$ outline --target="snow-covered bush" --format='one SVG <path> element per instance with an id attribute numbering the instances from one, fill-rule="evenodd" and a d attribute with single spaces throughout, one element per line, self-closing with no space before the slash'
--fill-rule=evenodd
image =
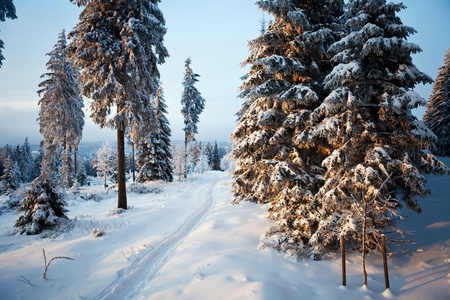
<path id="1" fill-rule="evenodd" d="M 144 184 L 138 183 L 134 183 L 130 185 L 129 185 L 127 189 L 128 192 L 132 193 L 143 194 L 147 194 L 152 193 L 157 194 L 162 193 L 162 189 L 158 187 L 150 186 Z"/>
<path id="2" fill-rule="evenodd" d="M 20 206 L 16 211 L 24 213 L 16 220 L 15 227 L 19 228 L 21 234 L 25 233 L 31 235 L 38 234 L 47 229 L 55 229 L 62 223 L 68 219 L 65 213 L 69 211 L 65 208 L 66 204 L 63 195 L 56 185 L 54 181 L 40 176 L 33 181 L 25 192 L 25 197 L 20 202 Z"/>

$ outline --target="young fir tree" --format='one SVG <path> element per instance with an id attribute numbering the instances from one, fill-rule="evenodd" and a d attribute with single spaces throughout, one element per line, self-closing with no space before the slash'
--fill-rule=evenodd
<path id="1" fill-rule="evenodd" d="M 450 156 L 450 48 L 448 48 L 445 55 L 444 61 L 444 65 L 440 67 L 440 71 L 436 78 L 431 95 L 427 104 L 427 109 L 423 118 L 425 125 L 432 130 L 438 139 L 436 143 L 436 149 L 434 150 L 437 155 L 446 156 Z"/>
<path id="2" fill-rule="evenodd" d="M 84 124 L 84 114 L 83 110 L 84 104 L 77 81 L 77 72 L 74 70 L 73 65 L 68 59 L 67 48 L 67 41 L 64 29 L 58 36 L 58 41 L 51 52 L 47 53 L 50 58 L 47 64 L 48 73 L 42 75 L 41 77 L 46 79 L 38 86 L 42 88 L 37 92 L 42 97 L 39 103 L 41 112 L 38 121 L 40 124 L 41 132 L 44 136 L 45 140 L 54 146 L 56 150 L 60 145 L 63 149 L 64 157 L 62 165 L 60 170 L 62 182 L 68 187 L 72 186 L 75 175 L 74 165 L 71 155 L 72 148 L 76 151 L 82 136 L 82 132 Z"/>
<path id="3" fill-rule="evenodd" d="M 190 56 L 185 62 L 185 71 L 184 78 L 182 83 L 184 87 L 181 100 L 182 109 L 181 112 L 184 118 L 184 122 L 185 126 L 183 130 L 185 133 L 185 147 L 184 151 L 185 161 L 185 169 L 184 178 L 186 178 L 187 172 L 187 160 L 188 154 L 187 147 L 190 142 L 194 140 L 194 135 L 198 133 L 198 129 L 197 124 L 199 121 L 199 116 L 202 112 L 205 106 L 205 100 L 195 86 L 195 83 L 199 81 L 197 79 L 200 75 L 194 73 L 190 66 L 191 62 Z"/>
<path id="4" fill-rule="evenodd" d="M 165 103 L 161 82 L 154 99 L 154 103 L 156 115 L 156 124 L 148 124 L 153 127 L 150 128 L 147 137 L 142 137 L 138 144 L 138 157 L 137 164 L 139 169 L 139 173 L 137 177 L 137 182 L 143 182 L 157 180 L 161 180 L 169 182 L 173 181 L 172 166 L 170 160 L 173 158 L 170 150 L 171 141 L 170 143 L 171 131 L 169 126 L 169 122 L 166 116 L 167 112 L 167 107 Z"/>
<path id="5" fill-rule="evenodd" d="M 67 204 L 64 199 L 64 196 L 59 189 L 56 177 L 56 163 L 58 152 L 56 145 L 60 145 L 53 139 L 45 138 L 42 144 L 45 152 L 42 156 L 40 175 L 29 184 L 25 192 L 25 196 L 20 202 L 17 212 L 23 212 L 16 221 L 14 226 L 20 228 L 20 234 L 24 233 L 32 235 L 37 234 L 47 229 L 53 229 L 68 219 L 65 213 L 69 211 L 66 208 Z M 41 123 L 41 131 L 45 131 L 45 125 Z M 43 112 L 41 106 L 40 117 Z M 52 126 L 52 124 L 46 123 L 47 125 Z"/>
<path id="6" fill-rule="evenodd" d="M 326 49 L 339 38 L 340 26 L 338 19 L 342 12 L 343 1 L 257 1 L 259 8 L 274 16 L 274 21 L 262 35 L 249 43 L 251 54 L 242 65 L 250 65 L 250 71 L 241 88 L 241 97 L 246 100 L 238 114 L 239 122 L 233 134 L 234 143 L 233 156 L 236 160 L 236 167 L 234 171 L 233 194 L 235 203 L 244 200 L 262 203 L 270 202 L 268 217 L 276 221 L 276 226 L 267 234 L 281 237 L 274 242 L 266 241 L 277 249 L 299 253 L 312 232 L 307 228 L 301 231 L 296 230 L 304 212 L 322 184 L 324 169 L 321 165 L 322 161 L 329 153 L 329 149 L 309 142 L 307 135 L 309 128 L 308 118 L 312 111 L 320 105 L 324 94 L 322 81 L 332 68 Z"/>
<path id="7" fill-rule="evenodd" d="M 220 165 L 220 161 L 219 152 L 218 148 L 217 141 L 215 141 L 212 151 L 212 155 L 211 162 L 212 170 L 220 171 L 221 170 Z"/>
<path id="8" fill-rule="evenodd" d="M 71 55 L 76 67 L 82 69 L 79 79 L 83 95 L 90 98 L 91 116 L 94 122 L 102 127 L 108 126 L 117 130 L 118 168 L 118 208 L 127 209 L 125 166 L 125 133 L 130 125 L 137 126 L 154 122 L 155 116 L 151 103 L 151 96 L 157 91 L 157 80 L 160 76 L 156 65 L 163 63 L 168 54 L 163 44 L 163 38 L 166 32 L 164 16 L 158 6 L 159 0 L 121 0 L 115 1 L 103 0 L 81 1 L 74 1 L 79 5 L 86 5 L 80 16 L 80 21 L 69 35 L 72 39 L 70 45 Z M 111 109 L 117 110 L 112 118 L 108 119 Z"/>
<path id="9" fill-rule="evenodd" d="M 10 195 L 19 188 L 22 181 L 22 177 L 17 162 L 13 161 L 9 155 L 8 155 L 5 160 L 2 160 L 3 166 L 4 167 L 2 176 L 0 178 L 0 195 Z"/>
<path id="10" fill-rule="evenodd" d="M 417 213 L 421 211 L 416 197 L 430 194 L 423 173 L 441 173 L 448 172 L 447 168 L 433 156 L 420 150 L 433 140 L 433 134 L 411 114 L 411 110 L 426 103 L 413 89 L 416 84 L 432 82 L 431 78 L 418 70 L 412 62 L 411 54 L 422 51 L 417 45 L 407 42 L 407 37 L 415 32 L 413 28 L 403 25 L 397 13 L 405 7 L 401 4 L 388 3 L 384 0 L 356 0 L 350 2 L 345 17 L 348 35 L 332 45 L 328 51 L 333 55 L 332 61 L 337 65 L 324 81 L 328 95 L 320 106 L 309 115 L 308 122 L 312 125 L 306 138 L 313 144 L 332 150 L 321 165 L 326 169 L 323 185 L 305 209 L 291 231 L 303 232 L 307 230 L 312 234 L 305 240 L 313 253 L 319 253 L 338 248 L 340 235 L 344 235 L 350 244 L 361 245 L 363 226 L 368 229 L 365 248 L 380 249 L 380 235 L 395 228 L 395 219 L 390 213 L 403 202 Z M 354 212 L 369 203 L 373 206 L 367 214 L 361 215 Z"/>
<path id="11" fill-rule="evenodd" d="M 31 148 L 28 141 L 28 138 L 26 138 L 23 145 L 21 147 L 21 157 L 19 161 L 19 168 L 22 175 L 23 181 L 24 182 L 29 182 L 33 180 L 32 176 L 33 168 L 33 157 L 31 152 Z"/>
<path id="12" fill-rule="evenodd" d="M 0 21 L 5 22 L 6 18 L 15 19 L 17 18 L 16 13 L 15 7 L 12 0 L 1 0 L 0 3 Z M 0 68 L 2 65 L 2 61 L 4 60 L 4 56 L 2 54 L 2 49 L 4 49 L 4 44 L 2 40 L 0 38 Z"/>

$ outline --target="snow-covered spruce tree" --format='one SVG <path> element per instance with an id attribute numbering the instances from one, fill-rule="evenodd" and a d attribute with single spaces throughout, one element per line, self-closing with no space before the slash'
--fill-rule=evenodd
<path id="1" fill-rule="evenodd" d="M 217 141 L 215 141 L 212 152 L 212 158 L 211 160 L 212 170 L 220 171 L 221 170 L 220 165 L 220 161 L 219 152 L 218 148 Z"/>
<path id="2" fill-rule="evenodd" d="M 86 163 L 89 164 L 89 161 L 84 159 L 82 160 L 77 162 L 77 167 L 76 182 L 79 186 L 83 186 L 87 184 L 87 178 Z"/>
<path id="3" fill-rule="evenodd" d="M 182 83 L 184 87 L 181 100 L 182 109 L 181 112 L 184 118 L 184 122 L 185 126 L 183 130 L 185 133 L 185 147 L 184 151 L 185 161 L 185 169 L 184 178 L 186 178 L 187 172 L 187 155 L 188 157 L 187 149 L 188 143 L 194 140 L 194 135 L 198 133 L 198 129 L 197 124 L 199 121 L 199 116 L 202 112 L 205 106 L 205 100 L 195 86 L 195 84 L 198 80 L 199 75 L 193 72 L 192 68 L 190 66 L 191 62 L 191 58 L 189 56 L 185 62 L 185 71 L 184 78 Z"/>
<path id="4" fill-rule="evenodd" d="M 333 70 L 325 79 L 325 87 L 329 93 L 321 105 L 310 114 L 308 122 L 312 125 L 306 136 L 310 143 L 333 150 L 321 165 L 326 169 L 324 184 L 298 220 L 297 231 L 311 230 L 312 234 L 307 241 L 313 253 L 322 253 L 339 247 L 339 238 L 342 233 L 350 244 L 360 245 L 364 218 L 355 213 L 359 203 L 368 203 L 376 194 L 374 206 L 367 218 L 367 248 L 379 249 L 380 234 L 395 230 L 395 218 L 389 211 L 400 206 L 401 201 L 416 212 L 422 211 L 415 197 L 429 194 L 424 173 L 445 173 L 449 170 L 433 156 L 422 152 L 435 135 L 411 114 L 410 110 L 426 103 L 413 89 L 416 84 L 432 82 L 431 78 L 418 70 L 412 62 L 411 54 L 421 51 L 417 45 L 407 42 L 407 37 L 416 31 L 412 28 L 404 25 L 396 14 L 405 7 L 401 4 L 388 3 L 384 0 L 359 0 L 350 2 L 345 17 L 348 34 L 330 47 L 329 52 L 335 56 L 331 59 L 336 65 Z"/>
<path id="5" fill-rule="evenodd" d="M 445 55 L 444 61 L 444 65 L 440 67 L 440 71 L 436 78 L 431 95 L 427 104 L 427 109 L 423 118 L 425 125 L 432 130 L 438 139 L 436 143 L 436 149 L 434 150 L 437 155 L 446 156 L 450 156 L 450 48 L 448 48 Z"/>
<path id="6" fill-rule="evenodd" d="M 125 134 L 127 127 L 133 124 L 137 126 L 154 122 L 155 116 L 151 103 L 151 96 L 157 91 L 157 80 L 160 76 L 156 65 L 163 63 L 168 54 L 163 44 L 163 38 L 166 32 L 164 16 L 158 6 L 159 0 L 119 0 L 115 1 L 103 0 L 93 0 L 91 1 L 76 1 L 77 4 L 86 5 L 80 16 L 80 21 L 69 35 L 72 39 L 70 44 L 71 56 L 76 67 L 82 69 L 79 79 L 83 95 L 91 99 L 90 104 L 92 120 L 101 127 L 108 126 L 117 130 L 118 168 L 118 208 L 127 209 L 125 166 Z M 107 117 L 113 107 L 117 111 L 109 121 Z"/>
<path id="7" fill-rule="evenodd" d="M 62 194 L 57 187 L 55 179 L 47 176 L 44 174 L 35 179 L 28 187 L 25 193 L 25 197 L 20 203 L 21 206 L 16 210 L 23 213 L 16 221 L 14 226 L 20 228 L 20 234 L 26 233 L 31 235 L 38 234 L 46 229 L 54 229 L 64 221 L 68 217 L 64 214 L 69 211 L 65 208 L 67 205 Z"/>
<path id="8" fill-rule="evenodd" d="M 22 175 L 23 181 L 24 182 L 29 182 L 33 180 L 32 176 L 33 166 L 33 157 L 31 152 L 31 148 L 28 141 L 28 138 L 26 138 L 23 145 L 21 147 L 21 157 L 19 161 L 19 168 Z"/>
<path id="9" fill-rule="evenodd" d="M 7 19 L 5 18 L 15 19 L 17 18 L 16 13 L 15 7 L 12 0 L 0 0 L 0 21 L 3 22 Z M 4 60 L 4 56 L 2 54 L 2 49 L 4 49 L 4 44 L 2 40 L 0 38 L 0 68 L 2 65 L 2 61 Z"/>
<path id="10" fill-rule="evenodd" d="M 45 151 L 41 161 L 41 170 L 40 175 L 29 184 L 25 192 L 25 196 L 20 202 L 17 212 L 23 212 L 16 221 L 14 226 L 20 228 L 20 233 L 32 234 L 38 234 L 44 230 L 49 229 L 54 229 L 63 222 L 68 219 L 65 213 L 69 210 L 66 209 L 67 204 L 64 199 L 64 196 L 59 189 L 56 178 L 56 166 L 55 162 L 58 154 L 57 148 L 54 140 L 44 139 L 43 144 Z M 40 113 L 43 113 L 41 107 Z M 41 131 L 43 128 L 41 124 Z"/>
<path id="11" fill-rule="evenodd" d="M 274 242 L 266 241 L 278 249 L 299 251 L 308 240 L 312 233 L 310 229 L 297 230 L 300 226 L 299 222 L 306 222 L 310 228 L 317 226 L 302 219 L 307 207 L 322 184 L 324 169 L 321 165 L 323 159 L 330 154 L 330 149 L 310 142 L 307 137 L 309 127 L 308 118 L 312 111 L 320 105 L 324 95 L 322 81 L 332 68 L 330 58 L 325 50 L 339 38 L 340 28 L 339 17 L 342 13 L 343 1 L 257 1 L 259 8 L 273 15 L 275 20 L 262 35 L 249 43 L 251 54 L 242 65 L 250 65 L 250 71 L 241 88 L 241 97 L 246 100 L 238 114 L 239 122 L 232 136 L 235 142 L 233 152 L 237 164 L 234 173 L 233 193 L 235 203 L 244 200 L 262 203 L 270 202 L 268 217 L 278 222 L 268 235 L 280 236 Z"/>
<path id="12" fill-rule="evenodd" d="M 143 182 L 157 180 L 161 180 L 169 182 L 173 181 L 173 171 L 171 163 L 172 154 L 170 148 L 171 143 L 170 139 L 171 135 L 171 130 L 169 126 L 169 122 L 166 116 L 167 112 L 167 107 L 165 103 L 161 82 L 154 99 L 154 103 L 156 115 L 156 124 L 149 124 L 151 127 L 146 137 L 142 137 L 138 144 L 138 158 L 137 163 L 139 171 L 137 178 L 137 182 Z"/>
<path id="13" fill-rule="evenodd" d="M 4 169 L 3 170 L 3 174 L 0 178 L 0 195 L 9 195 L 18 189 L 22 181 L 22 178 L 17 162 L 13 161 L 9 155 L 8 155 L 4 161 L 2 161 Z"/>
<path id="14" fill-rule="evenodd" d="M 74 70 L 73 65 L 68 59 L 67 48 L 67 41 L 64 29 L 62 30 L 52 51 L 46 54 L 50 58 L 46 65 L 49 72 L 42 75 L 41 77 L 46 79 L 38 86 L 42 88 L 37 92 L 42 97 L 39 103 L 41 112 L 38 121 L 43 135 L 47 143 L 53 144 L 56 151 L 61 145 L 65 158 L 60 170 L 62 181 L 68 188 L 73 184 L 74 170 L 73 159 L 70 157 L 72 149 L 76 151 L 82 136 L 82 132 L 84 125 L 84 114 L 83 110 L 84 104 L 77 81 L 77 71 Z"/>

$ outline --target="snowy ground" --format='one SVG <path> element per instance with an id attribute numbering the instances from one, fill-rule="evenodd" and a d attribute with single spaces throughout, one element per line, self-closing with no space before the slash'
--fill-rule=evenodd
<path id="1" fill-rule="evenodd" d="M 194 176 L 183 182 L 150 184 L 155 192 L 147 194 L 128 193 L 128 203 L 132 208 L 121 214 L 110 214 L 116 205 L 116 196 L 112 190 L 105 194 L 100 185 L 83 189 L 82 195 L 97 193 L 102 199 L 86 201 L 72 195 L 69 201 L 69 218 L 77 220 L 70 231 L 46 238 L 16 234 L 12 226 L 18 215 L 15 211 L 0 215 L 0 299 L 226 299 L 386 299 L 450 299 L 450 213 L 449 196 L 450 176 L 429 176 L 432 196 L 421 200 L 424 213 L 420 215 L 405 211 L 410 216 L 401 223 L 402 227 L 415 231 L 416 244 L 405 247 L 406 253 L 393 254 L 389 259 L 391 290 L 385 292 L 381 255 L 370 255 L 368 260 L 369 288 L 362 288 L 361 258 L 358 254 L 347 255 L 347 287 L 341 286 L 340 260 L 292 262 L 274 250 L 257 248 L 261 237 L 271 225 L 265 214 L 266 206 L 250 204 L 231 205 L 230 173 L 210 172 Z M 76 260 L 56 260 L 48 267 L 47 280 L 41 279 L 44 269 L 42 249 L 47 253 L 47 261 L 56 256 L 66 256 Z M 103 229 L 105 236 L 93 238 L 92 229 Z"/>

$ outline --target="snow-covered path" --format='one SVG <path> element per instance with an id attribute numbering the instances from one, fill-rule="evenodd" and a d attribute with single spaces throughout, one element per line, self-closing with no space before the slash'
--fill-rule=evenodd
<path id="1" fill-rule="evenodd" d="M 164 239 L 152 249 L 136 258 L 130 266 L 120 271 L 119 272 L 119 277 L 93 299 L 134 299 L 144 287 L 148 286 L 152 280 L 158 275 L 158 272 L 185 238 L 200 224 L 215 202 L 214 189 L 220 179 L 219 173 L 211 173 L 207 180 L 200 185 L 195 185 L 187 190 L 186 193 L 189 198 L 197 198 L 201 200 L 202 204 L 200 208 L 192 214 L 187 217 L 182 225 L 175 230 L 171 235 Z"/>

